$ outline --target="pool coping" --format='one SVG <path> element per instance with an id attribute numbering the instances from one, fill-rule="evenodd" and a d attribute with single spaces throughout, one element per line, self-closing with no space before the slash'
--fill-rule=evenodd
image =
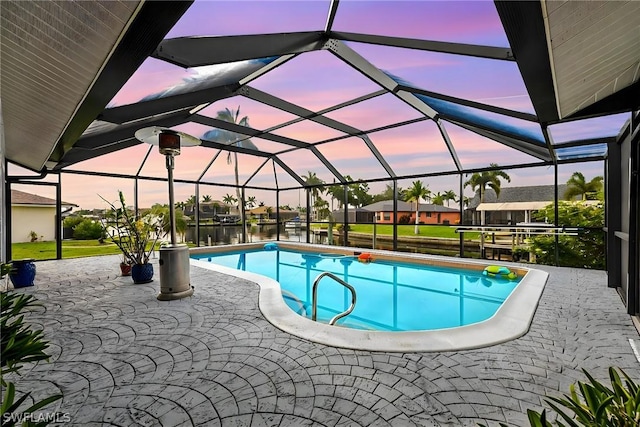
<path id="1" fill-rule="evenodd" d="M 499 344 L 527 334 L 548 278 L 547 272 L 512 263 L 499 262 L 504 265 L 527 273 L 493 316 L 485 321 L 461 327 L 424 331 L 402 331 L 398 332 L 357 330 L 315 322 L 299 315 L 290 309 L 282 297 L 280 285 L 276 280 L 258 274 L 230 268 L 191 258 L 191 265 L 248 280 L 259 285 L 259 308 L 266 319 L 276 327 L 298 337 L 330 346 L 358 350 L 393 352 L 423 352 L 452 351 L 479 348 Z M 441 266 L 453 265 L 480 270 L 491 264 L 488 260 L 458 259 L 427 255 L 335 246 L 328 246 L 289 242 L 273 242 L 283 248 L 338 253 L 368 252 L 375 256 L 397 260 L 401 259 Z M 189 251 L 193 254 L 217 252 L 227 252 L 231 250 L 261 248 L 266 242 L 193 248 Z"/>

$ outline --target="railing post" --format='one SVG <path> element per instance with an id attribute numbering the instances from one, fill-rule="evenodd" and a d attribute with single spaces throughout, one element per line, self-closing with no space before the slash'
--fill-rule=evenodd
<path id="1" fill-rule="evenodd" d="M 350 307 L 345 311 L 335 316 L 329 321 L 328 325 L 333 325 L 340 319 L 350 314 L 354 310 L 356 302 L 356 292 L 354 288 L 346 282 L 330 272 L 325 271 L 317 276 L 313 283 L 312 294 L 312 320 L 317 322 L 317 289 L 320 281 L 323 277 L 328 276 L 336 281 L 343 286 L 350 290 L 352 295 L 352 299 Z"/>

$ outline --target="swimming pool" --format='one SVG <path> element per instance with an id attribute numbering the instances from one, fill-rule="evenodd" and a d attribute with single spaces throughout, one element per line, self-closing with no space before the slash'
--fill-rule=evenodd
<path id="1" fill-rule="evenodd" d="M 362 263 L 352 254 L 318 253 L 282 248 L 278 250 L 266 251 L 261 248 L 214 254 L 194 255 L 195 258 L 232 268 L 260 274 L 276 280 L 280 283 L 285 301 L 297 314 L 312 318 L 312 286 L 315 279 L 323 272 L 329 272 L 352 286 L 356 292 L 357 300 L 353 312 L 337 321 L 337 325 L 358 329 L 398 331 L 429 330 L 463 326 L 486 320 L 492 316 L 520 281 L 497 277 L 486 277 L 482 271 L 384 260 Z M 351 291 L 330 277 L 323 277 L 318 285 L 317 296 L 317 320 L 325 323 L 349 308 L 352 300 Z"/>
<path id="2" fill-rule="evenodd" d="M 286 331 L 315 341 L 343 347 L 393 351 L 422 351 L 478 347 L 514 338 L 526 333 L 547 277 L 547 273 L 515 266 L 522 280 L 491 279 L 481 274 L 485 264 L 467 260 L 462 264 L 459 260 L 382 251 L 371 251 L 376 261 L 372 263 L 359 263 L 354 255 L 354 248 L 341 248 L 280 242 L 278 251 L 265 251 L 262 244 L 254 244 L 192 249 L 192 264 L 244 278 L 260 284 L 260 308 L 267 319 L 276 326 Z M 346 309 L 351 301 L 350 292 L 328 277 L 323 278 L 318 287 L 318 322 L 309 321 L 313 279 L 327 270 L 356 288 L 357 302 L 353 313 L 337 322 L 341 327 L 326 325 L 327 320 Z"/>

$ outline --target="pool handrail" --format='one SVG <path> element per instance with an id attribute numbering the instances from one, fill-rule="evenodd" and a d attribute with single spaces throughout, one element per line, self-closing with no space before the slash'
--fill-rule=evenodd
<path id="1" fill-rule="evenodd" d="M 340 319 L 350 314 L 354 310 L 356 302 L 356 293 L 355 288 L 331 272 L 325 271 L 317 276 L 313 283 L 312 294 L 312 320 L 317 322 L 317 289 L 320 281 L 323 277 L 327 276 L 333 279 L 351 291 L 352 298 L 350 306 L 347 310 L 335 316 L 329 321 L 329 325 L 333 325 Z"/>

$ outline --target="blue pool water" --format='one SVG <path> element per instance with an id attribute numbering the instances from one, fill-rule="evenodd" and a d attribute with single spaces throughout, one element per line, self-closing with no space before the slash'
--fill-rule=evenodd
<path id="1" fill-rule="evenodd" d="M 357 301 L 354 311 L 346 317 L 339 320 L 338 325 L 360 329 L 395 331 L 431 330 L 456 327 L 476 323 L 490 318 L 520 281 L 486 277 L 479 271 L 377 260 L 370 263 L 359 263 L 356 257 L 333 254 L 318 254 L 281 249 L 269 251 L 260 249 L 210 254 L 192 254 L 192 258 L 263 275 L 276 280 L 280 283 L 284 299 L 291 309 L 304 316 L 311 318 L 312 290 L 313 282 L 320 273 L 327 271 L 333 273 L 356 289 Z M 348 308 L 351 302 L 351 292 L 329 277 L 325 277 L 320 282 L 318 289 L 318 320 L 325 322 Z"/>

